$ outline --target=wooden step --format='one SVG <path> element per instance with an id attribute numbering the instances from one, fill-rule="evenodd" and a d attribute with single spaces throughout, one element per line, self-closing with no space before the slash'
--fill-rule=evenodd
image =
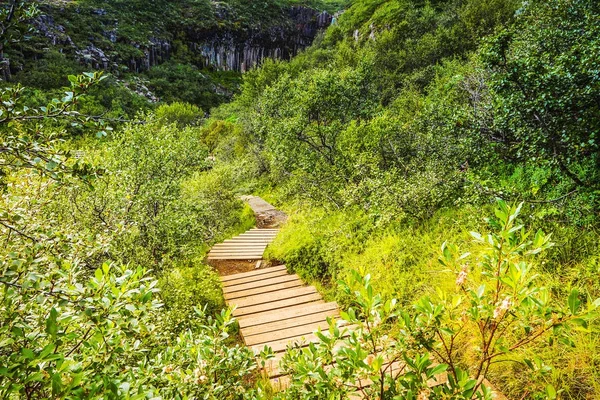
<path id="1" fill-rule="evenodd" d="M 285 276 L 280 276 L 264 279 L 257 281 L 243 283 L 239 283 L 234 285 L 229 285 L 223 288 L 223 292 L 226 294 L 229 294 L 240 291 L 244 291 L 250 289 L 255 289 L 267 286 L 270 286 L 292 281 L 299 281 L 298 275 L 283 275 Z"/>
<path id="2" fill-rule="evenodd" d="M 237 235 L 238 237 L 243 236 L 257 235 L 262 236 L 277 236 L 277 232 L 273 231 L 248 231 L 241 234 Z"/>
<path id="3" fill-rule="evenodd" d="M 233 252 L 235 253 L 244 251 L 250 253 L 264 253 L 266 249 L 266 247 L 262 247 L 263 248 L 216 248 L 211 250 L 208 254 L 215 254 L 227 252 Z"/>
<path id="4" fill-rule="evenodd" d="M 270 268 L 259 269 L 247 272 L 229 275 L 221 276 L 220 278 L 222 282 L 231 282 L 239 279 L 243 279 L 248 277 L 252 277 L 274 272 L 281 271 L 287 271 L 287 267 L 284 265 L 278 265 L 280 266 L 268 267 Z"/>
<path id="5" fill-rule="evenodd" d="M 262 260 L 262 255 L 258 256 L 235 255 L 230 256 L 214 255 L 216 256 L 211 256 L 206 259 L 211 260 L 231 260 L 250 261 Z"/>
<path id="6" fill-rule="evenodd" d="M 230 305 L 239 307 L 238 308 L 251 306 L 276 301 L 317 293 L 316 289 L 311 286 L 306 286 L 293 289 L 279 291 L 272 293 L 266 293 L 234 300 L 230 301 Z"/>
<path id="7" fill-rule="evenodd" d="M 242 329 L 253 326 L 286 320 L 290 320 L 296 318 L 313 314 L 336 310 L 338 309 L 337 303 L 333 302 L 328 303 L 313 304 L 290 307 L 283 311 L 277 310 L 267 312 L 239 318 L 238 323 Z"/>
<path id="8" fill-rule="evenodd" d="M 277 301 L 272 301 L 268 303 L 260 304 L 239 308 L 233 311 L 233 315 L 236 317 L 264 312 L 272 310 L 281 309 L 291 306 L 299 305 L 307 303 L 310 303 L 321 300 L 321 295 L 316 293 L 306 295 L 294 297 Z"/>
<path id="9" fill-rule="evenodd" d="M 264 253 L 231 253 L 227 254 L 223 253 L 225 254 L 209 254 L 208 259 L 212 259 L 220 257 L 242 257 L 242 259 L 248 258 L 249 259 L 255 259 L 253 258 L 261 259 L 263 254 Z"/>
<path id="10" fill-rule="evenodd" d="M 256 252 L 258 251 L 246 251 L 232 252 L 227 251 L 223 252 L 210 252 L 207 257 L 231 256 L 244 256 L 244 255 L 253 257 L 258 256 L 262 256 L 264 253 L 264 251 Z"/>
<path id="11" fill-rule="evenodd" d="M 319 342 L 321 340 L 313 333 L 305 334 L 279 340 L 276 340 L 261 344 L 250 347 L 255 353 L 259 352 L 266 346 L 270 347 L 274 353 L 282 352 L 286 350 L 290 346 L 306 347 L 311 343 Z M 344 326 L 339 328 L 344 330 L 343 337 L 348 336 L 350 331 L 355 327 L 352 325 Z"/>
<path id="12" fill-rule="evenodd" d="M 297 326 L 279 330 L 278 331 L 249 336 L 244 336 L 245 345 L 251 346 L 258 345 L 275 341 L 278 341 L 289 338 L 298 337 L 305 335 L 310 335 L 319 330 L 328 330 L 329 326 L 328 322 L 325 320 L 310 324 Z"/>
<path id="13" fill-rule="evenodd" d="M 297 279 L 291 281 L 280 283 L 268 286 L 259 287 L 246 290 L 238 291 L 231 293 L 225 293 L 224 295 L 225 299 L 229 302 L 234 299 L 241 298 L 253 295 L 287 289 L 303 286 L 303 282 Z"/>
<path id="14" fill-rule="evenodd" d="M 325 320 L 329 317 L 331 318 L 339 316 L 339 311 L 336 309 L 317 313 L 284 320 L 279 320 L 258 325 L 246 327 L 243 331 L 244 333 L 244 337 L 280 330 L 280 329 L 291 328 L 297 326 L 311 324 Z"/>
<path id="15" fill-rule="evenodd" d="M 250 243 L 248 244 L 257 243 L 270 243 L 274 240 L 272 238 L 258 237 L 237 237 L 235 238 L 229 239 L 224 241 L 223 243 Z"/>
<path id="16" fill-rule="evenodd" d="M 264 279 L 267 279 L 280 276 L 284 276 L 288 274 L 284 268 L 283 270 L 276 271 L 258 275 L 253 275 L 248 277 L 236 279 L 237 280 L 232 280 L 221 282 L 224 287 L 228 286 L 257 281 Z"/>
<path id="17" fill-rule="evenodd" d="M 223 249 L 242 248 L 265 248 L 268 246 L 265 244 L 258 244 L 252 243 L 244 244 L 246 243 L 242 243 L 238 244 L 222 244 L 216 245 L 212 247 L 211 251 L 213 251 L 216 249 Z"/>

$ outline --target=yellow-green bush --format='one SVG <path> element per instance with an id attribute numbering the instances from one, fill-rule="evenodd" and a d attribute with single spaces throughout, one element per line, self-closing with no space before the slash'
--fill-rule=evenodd
<path id="1" fill-rule="evenodd" d="M 168 271 L 164 272 L 159 281 L 159 286 L 161 290 L 161 297 L 165 307 L 165 328 L 177 332 L 182 331 L 204 322 L 199 319 L 195 309 L 206 307 L 209 316 L 223 308 L 224 304 L 219 277 L 212 268 L 200 262 L 200 259 L 194 262 L 178 265 Z"/>

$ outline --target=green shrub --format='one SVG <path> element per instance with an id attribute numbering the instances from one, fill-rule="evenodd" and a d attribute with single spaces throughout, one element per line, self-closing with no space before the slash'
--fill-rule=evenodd
<path id="1" fill-rule="evenodd" d="M 170 104 L 161 106 L 156 109 L 155 114 L 157 118 L 167 124 L 175 124 L 179 127 L 183 127 L 191 125 L 196 125 L 203 116 L 203 114 L 197 106 L 185 103 L 176 102 Z"/>
<path id="2" fill-rule="evenodd" d="M 340 313 L 341 321 L 329 320 L 329 330 L 316 332 L 319 342 L 303 348 L 290 346 L 282 362 L 283 371 L 294 376 L 289 389 L 281 398 L 343 398 L 359 395 L 366 398 L 441 399 L 490 399 L 494 397 L 485 379 L 492 375 L 489 369 L 501 363 L 506 366 L 541 342 L 557 343 L 555 351 L 568 349 L 576 338 L 595 339 L 586 328 L 597 321 L 600 301 L 582 297 L 575 287 L 568 295 L 554 301 L 535 272 L 535 257 L 552 246 L 550 236 L 538 231 L 534 234 L 525 230 L 519 219 L 521 205 L 514 208 L 499 200 L 494 217 L 488 219 L 490 230 L 487 234 L 471 233 L 481 251 L 476 257 L 469 253 L 460 253 L 457 246 L 443 242 L 439 263 L 451 273 L 452 285 L 445 289 L 437 288 L 436 293 L 419 299 L 411 309 L 401 308 L 395 299 L 386 299 L 374 289 L 370 276 L 353 271 L 345 282 L 340 282 L 340 290 L 352 301 L 347 311 Z M 536 398 L 556 399 L 558 391 L 552 383 L 543 384 L 543 377 L 550 371 L 537 354 L 531 359 L 523 358 L 523 380 L 538 379 L 528 382 L 528 390 Z M 395 369 L 391 366 L 398 361 L 401 366 Z M 371 385 L 356 384 L 371 380 Z"/>
<path id="3" fill-rule="evenodd" d="M 159 280 L 160 294 L 164 304 L 165 318 L 164 328 L 176 333 L 182 332 L 196 327 L 204 322 L 199 319 L 195 309 L 201 309 L 205 307 L 207 315 L 212 315 L 221 310 L 224 306 L 219 277 L 210 267 L 200 262 L 202 260 L 192 260 L 182 265 L 175 265 L 161 275 Z"/>

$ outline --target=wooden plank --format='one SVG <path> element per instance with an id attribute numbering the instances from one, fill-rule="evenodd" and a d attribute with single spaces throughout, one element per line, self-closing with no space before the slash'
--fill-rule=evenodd
<path id="1" fill-rule="evenodd" d="M 219 244 L 212 247 L 211 250 L 220 249 L 241 248 L 265 248 L 268 246 L 265 244 L 248 243 L 250 244 L 239 243 L 241 244 Z"/>
<path id="2" fill-rule="evenodd" d="M 255 231 L 247 231 L 237 236 L 259 235 L 270 236 L 275 236 L 279 233 L 276 231 L 262 231 L 259 230 Z"/>
<path id="3" fill-rule="evenodd" d="M 276 321 L 244 328 L 243 331 L 244 337 L 246 337 L 254 335 L 297 326 L 310 324 L 325 320 L 329 317 L 338 317 L 339 313 L 337 309 L 322 312 L 285 320 Z"/>
<path id="4" fill-rule="evenodd" d="M 290 307 L 283 311 L 277 310 L 253 315 L 246 317 L 239 318 L 238 321 L 241 329 L 245 328 L 278 321 L 287 320 L 299 317 L 323 312 L 328 311 L 337 310 L 338 306 L 334 301 L 329 303 L 313 304 Z"/>
<path id="5" fill-rule="evenodd" d="M 276 236 L 266 235 L 241 235 L 228 239 L 224 240 L 222 243 L 234 242 L 247 241 L 273 241 L 275 237 Z"/>
<path id="6" fill-rule="evenodd" d="M 264 312 L 271 310 L 282 309 L 288 307 L 312 302 L 322 300 L 321 296 L 317 293 L 310 294 L 281 300 L 239 308 L 233 311 L 233 315 L 236 317 Z"/>
<path id="7" fill-rule="evenodd" d="M 275 284 L 273 285 L 260 287 L 246 290 L 239 291 L 231 293 L 225 293 L 224 296 L 228 302 L 234 299 L 241 298 L 253 295 L 287 289 L 296 287 L 303 286 L 303 282 L 297 279 L 292 281 Z"/>
<path id="8" fill-rule="evenodd" d="M 259 352 L 266 346 L 270 347 L 276 353 L 285 351 L 289 345 L 304 347 L 308 346 L 310 343 L 317 342 L 320 340 L 314 333 L 310 333 L 312 334 L 301 335 L 289 338 L 287 338 L 257 345 L 250 347 L 255 353 Z M 354 328 L 354 325 L 349 325 L 339 328 L 345 330 L 345 333 L 343 333 L 343 337 L 349 335 L 350 330 Z"/>
<path id="9" fill-rule="evenodd" d="M 238 235 L 238 237 L 241 236 L 259 235 L 266 236 L 277 236 L 277 232 L 273 231 L 248 231 Z"/>
<path id="10" fill-rule="evenodd" d="M 238 308 L 251 306 L 295 297 L 317 293 L 316 289 L 312 286 L 308 286 L 287 290 L 283 290 L 271 293 L 266 293 L 234 300 L 230 301 L 230 305 L 236 305 Z"/>
<path id="11" fill-rule="evenodd" d="M 226 253 L 245 253 L 243 252 L 250 254 L 263 254 L 266 247 L 262 247 L 264 248 L 242 248 L 220 249 L 212 249 L 209 253 L 217 254 L 221 253 L 225 254 Z"/>
<path id="12" fill-rule="evenodd" d="M 212 251 L 208 253 L 209 256 L 213 256 L 234 255 L 251 255 L 249 256 L 263 255 L 265 251 L 259 250 L 261 251 L 253 250 L 218 250 L 216 251 Z"/>
<path id="13" fill-rule="evenodd" d="M 262 259 L 262 255 L 258 256 L 248 256 L 242 255 L 230 256 L 214 255 L 216 256 L 211 256 L 206 259 L 211 260 L 234 260 L 253 261 L 260 260 Z"/>
<path id="14" fill-rule="evenodd" d="M 239 248 L 250 248 L 255 247 L 257 248 L 264 247 L 268 246 L 269 243 L 245 243 L 241 242 L 239 243 L 222 243 L 214 246 L 210 249 L 221 248 L 230 248 L 234 247 Z"/>
<path id="15" fill-rule="evenodd" d="M 264 252 L 255 253 L 251 252 L 239 252 L 237 253 L 225 252 L 223 253 L 210 253 L 209 252 L 208 257 L 230 257 L 228 256 L 236 257 L 240 256 L 245 257 L 257 257 L 261 258 L 264 253 Z"/>
<path id="16" fill-rule="evenodd" d="M 246 247 L 221 248 L 213 248 L 208 254 L 212 253 L 233 252 L 237 252 L 244 251 L 252 253 L 262 253 L 266 250 L 266 246 L 264 246 L 259 248 L 253 247 L 244 248 Z"/>
<path id="17" fill-rule="evenodd" d="M 234 280 L 230 280 L 222 282 L 223 287 L 234 285 L 241 283 L 245 283 L 280 276 L 284 276 L 289 273 L 285 270 L 280 270 L 263 274 L 258 275 L 254 275 L 247 277 L 241 278 Z"/>
<path id="18" fill-rule="evenodd" d="M 229 285 L 223 288 L 223 293 L 228 294 L 240 291 L 274 285 L 286 282 L 294 281 L 299 279 L 298 275 L 284 275 L 260 280 L 251 282 L 244 283 L 240 283 L 233 285 Z"/>
<path id="19" fill-rule="evenodd" d="M 262 344 L 280 340 L 312 334 L 320 329 L 323 330 L 327 330 L 329 326 L 328 322 L 324 319 L 319 322 L 293 327 L 272 332 L 263 333 L 261 334 L 248 336 L 244 335 L 244 340 L 246 345 L 250 346 Z M 340 321 L 342 323 L 343 325 L 346 321 Z"/>
<path id="20" fill-rule="evenodd" d="M 276 238 L 276 234 L 271 235 L 257 234 L 244 234 L 227 240 L 240 239 L 244 239 L 253 240 L 258 239 L 273 240 Z"/>
<path id="21" fill-rule="evenodd" d="M 264 248 L 241 248 L 221 249 L 222 248 L 212 250 L 207 254 L 216 254 L 228 252 L 229 253 L 238 253 L 243 251 L 247 253 L 254 254 L 262 254 L 266 251 L 266 247 L 262 247 Z"/>
<path id="22" fill-rule="evenodd" d="M 258 238 L 249 237 L 243 238 L 245 237 L 238 237 L 230 239 L 224 241 L 223 243 L 247 243 L 251 244 L 256 243 L 271 243 L 273 240 L 273 238 L 268 238 L 256 237 Z"/>
<path id="23" fill-rule="evenodd" d="M 287 267 L 284 265 L 280 265 L 278 266 L 261 269 L 254 270 L 242 273 L 235 274 L 222 276 L 220 278 L 222 282 L 230 282 L 235 280 L 247 278 L 248 277 L 261 275 L 278 271 L 287 271 Z"/>
<path id="24" fill-rule="evenodd" d="M 266 247 L 270 244 L 272 243 L 270 242 L 253 242 L 251 243 L 245 243 L 248 244 L 254 244 L 254 245 L 258 244 L 260 246 Z M 252 246 L 248 246 L 246 247 L 250 247 Z M 235 245 L 236 247 L 238 246 L 236 245 Z"/>

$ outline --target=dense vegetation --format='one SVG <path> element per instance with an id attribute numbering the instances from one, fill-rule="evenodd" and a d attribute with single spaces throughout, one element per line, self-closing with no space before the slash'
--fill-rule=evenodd
<path id="1" fill-rule="evenodd" d="M 36 39 L 29 38 L 37 9 L 12 1 L 0 10 L 0 52 L 24 68 L 0 89 L 2 259 L 0 279 L 0 396 L 7 398 L 347 398 L 357 378 L 374 381 L 364 395 L 381 399 L 491 398 L 485 377 L 510 398 L 591 399 L 600 395 L 599 262 L 600 184 L 600 4 L 591 0 L 355 0 L 311 48 L 289 61 L 270 61 L 244 75 L 239 94 L 204 118 L 204 110 L 221 102 L 205 79 L 210 79 L 183 50 L 169 61 L 141 73 L 82 73 L 87 68 L 56 51 L 37 57 Z M 323 293 L 345 307 L 341 317 L 358 328 L 348 338 L 334 324 L 315 346 L 288 351 L 282 367 L 297 378 L 287 392 L 276 394 L 256 372 L 258 364 L 248 350 L 236 342 L 235 322 L 225 310 L 216 273 L 202 261 L 209 245 L 253 225 L 253 217 L 236 197 L 254 190 L 286 210 L 291 217 L 268 254 L 319 287 Z M 120 15 L 122 41 L 104 44 L 122 59 L 136 58 L 134 43 L 177 29 L 207 29 L 219 24 L 247 27 L 282 23 L 280 10 L 293 2 L 225 2 L 226 17 L 211 13 L 213 2 L 145 2 L 88 0 L 65 6 L 57 17 L 82 29 L 75 41 L 87 42 L 88 27 Z M 152 104 L 120 83 L 123 76 L 129 82 L 149 83 L 167 104 Z M 407 367 L 397 376 L 389 375 L 384 364 L 389 360 L 403 360 Z M 448 383 L 429 389 L 427 381 L 448 374 Z M 314 2 L 313 7 L 334 9 L 344 2 Z M 234 92 L 240 76 L 222 74 Z"/>
<path id="2" fill-rule="evenodd" d="M 598 135 L 599 102 L 598 41 L 600 10 L 593 1 L 552 0 L 527 2 L 501 0 L 489 2 L 473 1 L 356 1 L 311 49 L 287 63 L 273 62 L 245 76 L 242 93 L 235 101 L 213 113 L 213 124 L 224 138 L 215 152 L 221 160 L 252 159 L 263 173 L 263 194 L 286 208 L 293 216 L 270 251 L 271 258 L 282 261 L 345 305 L 354 301 L 337 289 L 336 280 L 351 278 L 355 269 L 373 277 L 372 285 L 384 300 L 395 298 L 406 308 L 425 295 L 442 302 L 436 290 L 453 290 L 455 276 L 435 261 L 444 240 L 454 241 L 479 260 L 484 254 L 467 232 L 487 230 L 484 217 L 494 212 L 491 206 L 497 198 L 524 203 L 521 214 L 529 227 L 552 232 L 556 244 L 534 263 L 542 285 L 562 299 L 575 287 L 587 298 L 598 298 L 600 291 L 593 277 L 598 275 L 599 162 Z M 580 330 L 566 347 L 548 337 L 510 356 L 510 363 L 492 363 L 487 374 L 510 397 L 534 396 L 549 384 L 561 389 L 563 398 L 592 398 L 598 395 L 598 324 L 587 330 Z M 473 366 L 478 352 L 459 350 L 461 366 Z M 469 273 L 481 271 L 470 262 Z"/>
<path id="3" fill-rule="evenodd" d="M 206 112 L 212 107 L 230 99 L 237 90 L 242 77 L 239 71 L 215 69 L 202 52 L 215 41 L 230 39 L 232 43 L 223 43 L 224 48 L 252 39 L 255 47 L 262 41 L 267 48 L 278 36 L 291 38 L 298 33 L 291 11 L 295 6 L 335 12 L 345 1 L 335 0 L 316 0 L 312 1 L 284 0 L 247 1 L 230 0 L 219 2 L 187 0 L 177 1 L 107 1 L 103 0 L 63 1 L 45 0 L 32 2 L 38 12 L 28 21 L 33 27 L 20 36 L 18 43 L 0 50 L 2 63 L 0 73 L 6 80 L 20 82 L 30 88 L 40 90 L 40 96 L 67 84 L 66 75 L 94 69 L 109 70 L 115 78 L 110 81 L 111 94 L 97 94 L 98 101 L 105 107 L 132 118 L 142 108 L 150 108 L 159 100 L 164 102 L 183 101 L 199 106 Z"/>

